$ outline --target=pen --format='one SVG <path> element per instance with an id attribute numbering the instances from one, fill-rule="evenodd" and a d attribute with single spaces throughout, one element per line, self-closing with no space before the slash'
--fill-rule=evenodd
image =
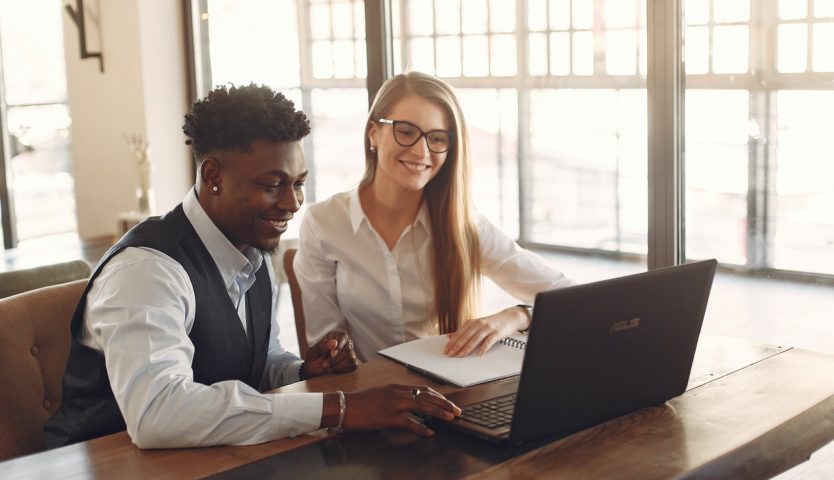
<path id="1" fill-rule="evenodd" d="M 428 371 L 412 365 L 406 363 L 406 368 L 411 371 L 426 377 L 436 383 L 444 385 L 449 385 L 450 383 L 444 379 Z"/>

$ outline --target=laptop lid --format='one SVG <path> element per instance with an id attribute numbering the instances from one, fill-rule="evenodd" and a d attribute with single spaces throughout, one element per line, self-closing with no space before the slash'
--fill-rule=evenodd
<path id="1" fill-rule="evenodd" d="M 488 439 L 518 443 L 556 435 L 565 435 L 640 408 L 660 403 L 685 392 L 717 262 L 708 260 L 539 293 L 536 298 L 533 318 L 520 377 L 468 388 L 447 396 L 462 408 L 518 390 L 511 426 L 499 431 L 491 431 L 465 421 L 454 420 L 452 425 Z"/>
<path id="2" fill-rule="evenodd" d="M 712 259 L 537 294 L 510 433 L 510 441 L 525 441 L 562 432 L 568 433 L 650 405 L 659 404 L 685 392 L 717 263 Z"/>

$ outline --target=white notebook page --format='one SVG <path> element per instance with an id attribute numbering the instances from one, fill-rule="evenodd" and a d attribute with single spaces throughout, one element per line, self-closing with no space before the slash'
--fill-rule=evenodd
<path id="1" fill-rule="evenodd" d="M 443 354 L 443 349 L 448 341 L 446 335 L 438 335 L 408 342 L 381 350 L 378 353 L 419 370 L 428 372 L 428 376 L 435 376 L 449 383 L 463 387 L 508 377 L 520 374 L 525 349 L 497 343 L 481 357 L 473 353 L 464 358 L 448 357 Z M 511 337 L 520 341 L 527 341 L 527 335 L 519 335 Z"/>

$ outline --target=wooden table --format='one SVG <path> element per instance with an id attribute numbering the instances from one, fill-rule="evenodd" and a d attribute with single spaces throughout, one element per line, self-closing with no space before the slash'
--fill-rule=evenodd
<path id="1" fill-rule="evenodd" d="M 426 468 L 442 468 L 443 476 L 469 475 L 475 478 L 634 478 L 764 478 L 783 471 L 807 459 L 812 452 L 834 439 L 834 356 L 795 349 L 758 345 L 733 339 L 704 337 L 700 342 L 687 392 L 663 405 L 643 409 L 550 443 L 515 450 L 493 446 L 475 439 L 463 440 L 442 429 L 434 439 L 422 439 L 404 432 L 349 433 L 334 437 L 322 432 L 253 446 L 145 451 L 135 448 L 124 432 L 58 449 L 0 463 L 0 478 L 189 478 L 213 475 L 228 478 L 290 476 L 292 467 L 311 477 L 363 476 L 370 478 L 425 476 Z M 385 383 L 431 383 L 389 360 L 381 359 L 362 365 L 358 371 L 347 375 L 323 377 L 285 387 L 280 392 L 352 390 Z M 444 393 L 454 387 L 431 385 Z"/>

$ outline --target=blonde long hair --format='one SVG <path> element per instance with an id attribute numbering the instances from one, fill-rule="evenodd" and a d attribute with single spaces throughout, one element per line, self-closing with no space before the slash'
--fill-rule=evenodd
<path id="1" fill-rule="evenodd" d="M 470 173 L 471 167 L 468 132 L 465 120 L 453 89 L 449 84 L 433 76 L 418 72 L 410 72 L 392 77 L 384 83 L 376 95 L 368 115 L 365 131 L 364 146 L 366 158 L 366 169 L 360 184 L 360 190 L 373 182 L 377 165 L 377 154 L 370 150 L 369 132 L 372 124 L 381 117 L 386 117 L 396 103 L 409 95 L 416 95 L 442 107 L 451 123 L 453 142 L 443 166 L 434 178 L 424 187 L 423 197 L 429 212 L 433 245 L 432 272 L 435 306 L 440 334 L 457 330 L 462 321 L 474 317 L 477 312 L 477 300 L 482 261 L 479 237 L 470 197 Z"/>

